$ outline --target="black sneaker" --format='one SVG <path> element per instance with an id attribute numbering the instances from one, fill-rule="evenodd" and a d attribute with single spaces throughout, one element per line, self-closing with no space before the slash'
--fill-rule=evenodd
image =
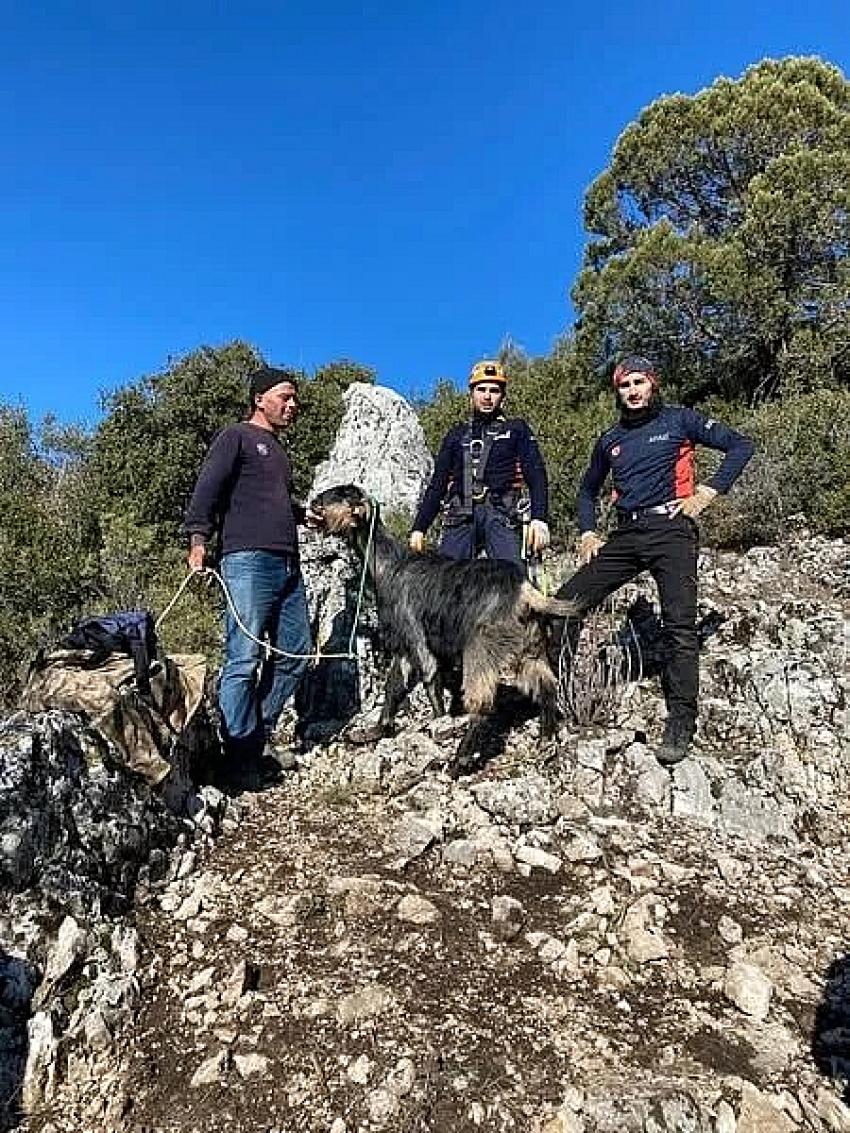
<path id="1" fill-rule="evenodd" d="M 688 756 L 695 729 L 695 722 L 689 718 L 673 717 L 668 717 L 661 743 L 655 753 L 657 761 L 663 766 L 668 767 L 674 766 L 682 761 Z"/>
<path id="2" fill-rule="evenodd" d="M 262 785 L 259 765 L 262 748 L 262 737 L 254 734 L 244 737 L 233 737 L 225 736 L 223 740 L 223 763 L 219 776 L 221 789 L 228 795 L 235 796 L 260 790 Z"/>
<path id="3" fill-rule="evenodd" d="M 261 790 L 263 786 L 263 779 L 260 770 L 255 764 L 227 768 L 220 780 L 220 787 L 225 794 L 234 797 L 247 793 L 255 793 Z"/>
<path id="4" fill-rule="evenodd" d="M 261 787 L 272 786 L 282 781 L 284 773 L 283 769 L 276 759 L 271 756 L 264 754 L 261 758 L 258 771 Z"/>

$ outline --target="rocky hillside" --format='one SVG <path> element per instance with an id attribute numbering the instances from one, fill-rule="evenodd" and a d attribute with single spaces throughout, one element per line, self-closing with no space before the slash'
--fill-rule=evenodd
<path id="1" fill-rule="evenodd" d="M 23 1117 L 9 1110 L 9 1123 L 27 1131 L 315 1133 L 525 1131 L 532 1133 L 833 1133 L 850 1129 L 850 770 L 847 645 L 850 586 L 848 546 L 798 534 L 781 548 L 701 557 L 702 597 L 729 617 L 702 657 L 703 708 L 696 754 L 670 774 L 657 765 L 650 750 L 661 729 L 661 700 L 651 681 L 620 690 L 616 720 L 593 729 L 564 725 L 556 745 L 541 748 L 536 720 L 518 723 L 501 752 L 473 775 L 454 781 L 444 771 L 463 721 L 430 721 L 415 705 L 395 738 L 360 748 L 337 736 L 311 748 L 280 786 L 230 801 L 206 787 L 189 816 L 152 848 L 158 868 L 142 870 L 132 911 L 88 901 L 45 919 L 37 944 L 4 923 L 4 946 L 22 980 L 5 979 L 2 1003 L 12 1036 L 31 998 Z M 23 916 L 39 885 L 34 877 L 9 911 Z M 52 795 L 88 791 L 84 774 L 69 786 L 58 775 Z"/>

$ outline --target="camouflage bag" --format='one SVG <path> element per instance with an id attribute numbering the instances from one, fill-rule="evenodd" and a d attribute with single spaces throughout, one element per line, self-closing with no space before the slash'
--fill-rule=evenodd
<path id="1" fill-rule="evenodd" d="M 39 657 L 31 668 L 21 699 L 23 709 L 34 712 L 58 709 L 79 713 L 113 745 L 119 761 L 153 785 L 160 785 L 178 765 L 189 763 L 209 749 L 209 726 L 203 707 L 207 664 L 203 655 L 170 655 L 155 664 L 149 675 L 149 694 L 143 698 L 136 687 L 134 659 L 113 654 L 97 668 L 91 668 L 91 650 L 60 650 Z"/>

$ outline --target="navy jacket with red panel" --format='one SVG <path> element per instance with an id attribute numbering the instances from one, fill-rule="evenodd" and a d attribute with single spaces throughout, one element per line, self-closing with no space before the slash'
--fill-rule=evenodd
<path id="1" fill-rule="evenodd" d="M 598 438 L 578 492 L 578 520 L 582 533 L 596 528 L 595 505 L 600 490 L 608 474 L 612 477 L 614 502 L 619 512 L 626 513 L 657 506 L 692 494 L 694 489 L 694 454 L 697 443 L 726 453 L 718 471 L 705 483 L 719 492 L 727 492 L 752 456 L 755 447 L 751 440 L 720 422 L 691 408 L 662 404 L 631 422 L 626 415 Z"/>

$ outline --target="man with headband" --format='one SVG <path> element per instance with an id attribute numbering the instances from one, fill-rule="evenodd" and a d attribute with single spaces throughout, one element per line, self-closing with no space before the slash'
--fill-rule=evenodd
<path id="1" fill-rule="evenodd" d="M 578 500 L 581 569 L 560 589 L 558 596 L 578 601 L 583 614 L 598 606 L 614 591 L 647 570 L 658 586 L 662 618 L 672 654 L 662 682 L 667 709 L 664 735 L 656 756 L 661 764 L 671 767 L 686 757 L 695 731 L 698 695 L 697 587 L 698 517 L 717 495 L 728 491 L 753 455 L 753 442 L 727 426 L 692 409 L 663 403 L 657 367 L 646 357 L 632 355 L 623 359 L 613 372 L 612 382 L 620 419 L 598 438 L 580 486 Z M 610 538 L 603 540 L 596 530 L 596 503 L 602 485 L 610 475 L 618 524 Z M 694 452 L 698 444 L 726 453 L 719 469 L 704 483 L 694 483 Z M 574 647 L 577 641 L 580 622 L 576 619 L 566 626 Z"/>

